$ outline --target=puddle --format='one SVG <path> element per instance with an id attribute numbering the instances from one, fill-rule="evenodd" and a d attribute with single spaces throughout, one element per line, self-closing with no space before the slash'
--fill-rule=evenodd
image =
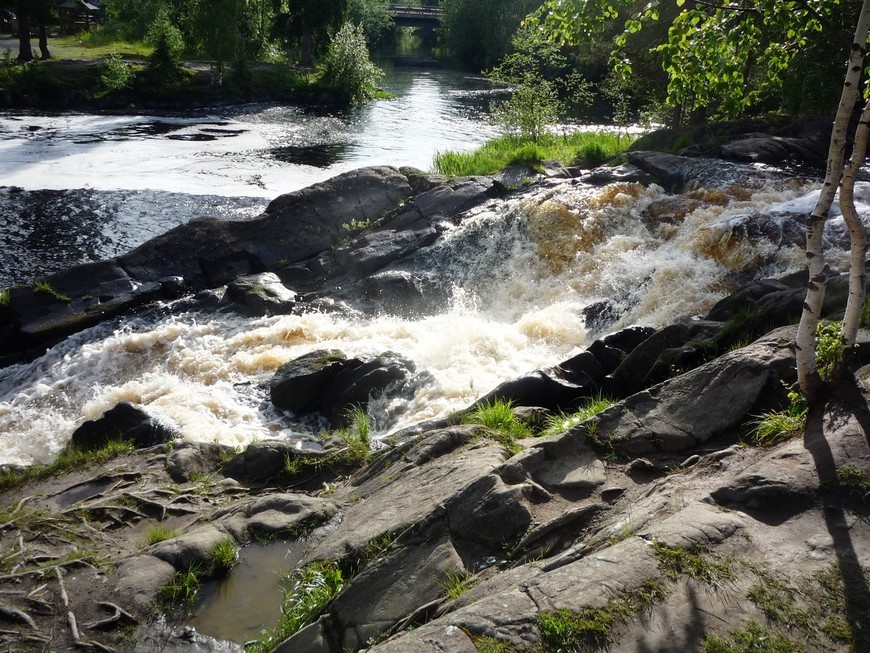
<path id="1" fill-rule="evenodd" d="M 280 580 L 281 574 L 296 566 L 302 555 L 304 542 L 252 543 L 241 549 L 239 562 L 226 578 L 208 582 L 202 586 L 199 593 L 200 599 L 187 623 L 201 633 L 219 639 L 243 643 L 260 637 L 262 631 L 275 626 L 279 621 L 283 596 Z"/>

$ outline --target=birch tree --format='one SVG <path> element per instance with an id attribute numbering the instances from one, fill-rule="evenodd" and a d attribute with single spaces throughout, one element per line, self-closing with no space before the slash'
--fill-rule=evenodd
<path id="1" fill-rule="evenodd" d="M 843 329 L 848 345 L 854 344 L 864 295 L 864 260 L 867 240 L 855 209 L 853 192 L 856 172 L 864 160 L 867 144 L 868 110 L 865 106 L 856 134 L 852 157 L 847 166 L 844 160 L 850 120 L 859 97 L 870 26 L 870 0 L 863 0 L 853 39 L 840 101 L 834 123 L 830 142 L 825 179 L 818 199 L 807 224 L 806 254 L 809 277 L 806 296 L 796 341 L 796 352 L 798 380 L 805 397 L 810 401 L 818 396 L 823 384 L 816 368 L 815 337 L 825 295 L 826 283 L 830 273 L 823 250 L 824 228 L 839 186 L 841 210 L 849 228 L 852 241 L 851 246 L 849 295 Z"/>

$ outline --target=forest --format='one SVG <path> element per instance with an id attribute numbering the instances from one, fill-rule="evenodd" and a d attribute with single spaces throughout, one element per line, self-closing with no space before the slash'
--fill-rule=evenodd
<path id="1" fill-rule="evenodd" d="M 9 87 L 13 65 L 51 58 L 51 36 L 75 31 L 86 19 L 89 29 L 79 37 L 92 43 L 111 44 L 139 43 L 155 62 L 161 84 L 184 59 L 210 60 L 222 82 L 224 69 L 244 83 L 253 63 L 283 64 L 297 72 L 322 66 L 335 37 L 345 23 L 353 24 L 374 57 L 392 53 L 416 39 L 449 65 L 486 74 L 527 94 L 517 101 L 547 106 L 542 117 L 553 118 L 565 109 L 574 118 L 602 117 L 617 124 L 640 122 L 679 125 L 765 114 L 820 115 L 833 113 L 859 3 L 836 0 L 689 2 L 682 0 L 440 0 L 406 0 L 398 4 L 438 7 L 442 15 L 438 28 L 422 35 L 419 29 L 395 25 L 389 0 L 97 0 L 93 3 L 49 0 L 0 0 L 0 12 L 17 17 L 18 57 L 5 61 L 0 85 Z M 360 83 L 371 91 L 378 80 L 371 67 L 355 74 L 366 76 Z M 332 85 L 352 82 L 347 74 Z M 364 97 L 372 94 L 350 92 L 348 97 Z"/>

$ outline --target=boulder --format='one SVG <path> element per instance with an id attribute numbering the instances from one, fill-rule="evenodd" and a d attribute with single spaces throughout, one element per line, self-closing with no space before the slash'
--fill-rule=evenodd
<path id="1" fill-rule="evenodd" d="M 702 366 L 631 396 L 598 415 L 598 432 L 609 439 L 619 450 L 633 457 L 657 451 L 672 453 L 686 450 L 739 427 L 760 401 L 768 401 L 770 397 L 784 395 L 783 384 L 794 381 L 793 328 L 786 327 L 775 331 L 749 346 L 726 354 Z"/>
<path id="2" fill-rule="evenodd" d="M 73 432 L 71 442 L 72 446 L 85 450 L 99 449 L 111 441 L 120 440 L 132 440 L 136 448 L 144 448 L 172 441 L 176 436 L 175 428 L 150 415 L 146 411 L 127 402 L 122 402 L 104 413 L 102 417 L 85 422 Z"/>
<path id="3" fill-rule="evenodd" d="M 348 409 L 354 407 L 365 408 L 372 397 L 385 394 L 400 395 L 409 390 L 409 383 L 415 370 L 414 362 L 391 352 L 386 352 L 378 356 L 369 358 L 347 358 L 339 351 L 317 350 L 282 365 L 274 375 L 270 384 L 270 394 L 273 405 L 299 414 L 317 412 L 327 417 L 334 426 L 346 426 Z"/>
<path id="4" fill-rule="evenodd" d="M 220 469 L 226 460 L 234 455 L 234 451 L 232 447 L 215 443 L 203 442 L 189 443 L 185 442 L 175 446 L 167 456 L 166 465 L 167 471 L 172 479 L 178 483 L 189 482 L 194 476 L 214 473 Z"/>
<path id="5" fill-rule="evenodd" d="M 297 294 L 286 287 L 275 273 L 264 273 L 239 277 L 227 285 L 223 300 L 224 304 L 235 306 L 242 314 L 255 317 L 259 316 L 285 314 L 291 312 L 298 300 Z"/>

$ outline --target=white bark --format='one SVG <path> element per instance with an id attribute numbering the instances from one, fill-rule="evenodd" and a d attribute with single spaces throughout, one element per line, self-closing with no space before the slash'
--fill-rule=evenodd
<path id="1" fill-rule="evenodd" d="M 826 175 L 820 195 L 807 224 L 806 254 L 809 273 L 806 297 L 796 339 L 797 374 L 800 386 L 805 396 L 810 400 L 817 395 L 821 383 L 815 365 L 815 333 L 821 313 L 828 271 L 825 262 L 823 248 L 823 234 L 826 221 L 843 173 L 846 139 L 850 119 L 858 97 L 870 24 L 870 0 L 863 0 L 853 39 L 848 66 L 837 114 L 834 122 L 829 149 Z"/>
<path id="2" fill-rule="evenodd" d="M 850 234 L 849 294 L 842 326 L 842 331 L 847 349 L 855 344 L 865 295 L 865 261 L 867 246 L 866 231 L 857 212 L 854 201 L 854 189 L 857 173 L 865 159 L 870 131 L 870 101 L 863 109 L 855 136 L 852 156 L 845 166 L 842 181 L 840 185 L 839 205 Z"/>

